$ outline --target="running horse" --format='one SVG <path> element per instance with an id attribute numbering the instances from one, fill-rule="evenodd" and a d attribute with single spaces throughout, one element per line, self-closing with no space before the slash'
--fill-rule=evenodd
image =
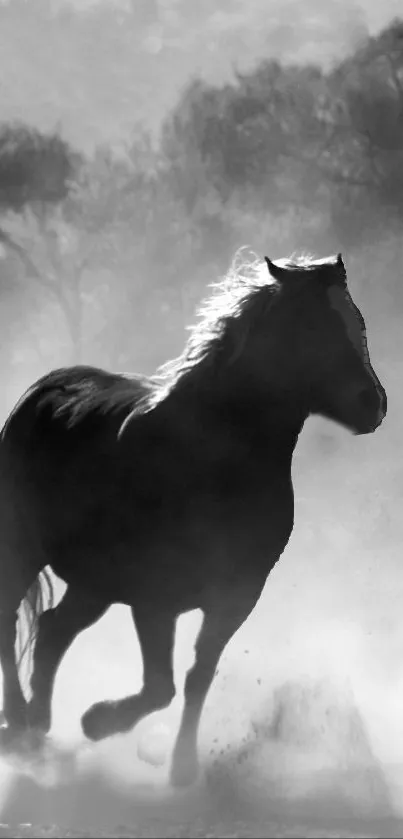
<path id="1" fill-rule="evenodd" d="M 113 602 L 129 605 L 141 647 L 144 666 L 143 687 L 138 694 L 93 705 L 82 717 L 82 732 L 93 741 L 130 730 L 142 717 L 169 705 L 174 696 L 173 651 L 176 620 L 180 613 L 199 608 L 205 617 L 195 645 L 195 661 L 185 680 L 183 713 L 172 756 L 171 784 L 190 784 L 198 774 L 197 734 L 202 709 L 224 647 L 254 609 L 270 572 L 287 545 L 293 526 L 292 455 L 301 429 L 310 414 L 321 414 L 359 435 L 375 431 L 386 414 L 386 395 L 370 363 L 363 318 L 348 292 L 345 268 L 340 254 L 323 259 L 265 260 L 236 261 L 224 279 L 215 284 L 181 355 L 150 378 L 113 374 L 84 365 L 60 369 L 43 376 L 24 394 L 7 419 L 0 438 L 0 661 L 3 674 L 3 746 L 9 748 L 30 732 L 50 731 L 52 692 L 58 665 L 76 636 L 100 618 Z M 20 605 L 28 611 L 32 670 L 29 702 L 22 689 L 16 645 Z M 68 585 L 59 605 L 44 610 L 46 584 L 52 589 L 49 567 Z"/>

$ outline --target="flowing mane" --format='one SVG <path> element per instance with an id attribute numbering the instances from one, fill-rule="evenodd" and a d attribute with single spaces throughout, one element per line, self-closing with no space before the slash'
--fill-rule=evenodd
<path id="1" fill-rule="evenodd" d="M 197 320 L 195 324 L 187 328 L 190 333 L 182 354 L 159 367 L 152 377 L 124 374 L 115 374 L 83 365 L 68 369 L 55 370 L 43 377 L 23 395 L 12 412 L 3 430 L 3 437 L 23 402 L 36 394 L 39 386 L 41 393 L 37 408 L 40 412 L 48 407 L 55 418 L 65 419 L 70 429 L 86 420 L 101 421 L 103 416 L 115 414 L 122 419 L 122 431 L 135 416 L 151 411 L 166 398 L 168 394 L 204 365 L 218 365 L 228 351 L 228 338 L 233 335 L 232 350 L 227 363 L 231 362 L 242 349 L 245 336 L 261 310 L 261 291 L 265 290 L 265 298 L 274 301 L 280 285 L 270 273 L 267 263 L 247 247 L 242 247 L 236 253 L 228 271 L 221 279 L 210 284 L 211 293 L 201 304 L 196 314 Z M 319 259 L 308 253 L 294 254 L 290 258 L 276 260 L 276 267 L 292 272 L 310 273 L 321 268 L 325 270 L 335 266 L 331 258 Z"/>
<path id="2" fill-rule="evenodd" d="M 153 392 L 146 397 L 150 403 L 150 407 L 160 401 L 189 373 L 208 359 L 217 357 L 224 345 L 230 324 L 237 322 L 253 308 L 257 293 L 264 288 L 269 289 L 275 294 L 279 284 L 269 275 L 266 262 L 247 248 L 240 248 L 236 253 L 228 272 L 220 279 L 210 284 L 211 293 L 201 304 L 196 313 L 197 322 L 186 328 L 190 333 L 184 349 L 180 355 L 159 367 L 154 378 L 156 386 Z"/>
<path id="3" fill-rule="evenodd" d="M 269 272 L 267 262 L 247 247 L 241 247 L 236 253 L 228 271 L 223 277 L 209 285 L 211 293 L 201 304 L 196 312 L 197 322 L 186 328 L 190 333 L 184 349 L 180 355 L 160 366 L 153 378 L 154 387 L 137 403 L 131 415 L 150 410 L 165 398 L 167 394 L 192 373 L 194 369 L 209 361 L 213 363 L 223 350 L 229 331 L 242 320 L 250 322 L 260 309 L 260 301 L 256 297 L 264 288 L 274 300 L 280 285 Z M 288 258 L 275 260 L 277 265 L 290 271 L 311 272 L 334 265 L 328 258 L 321 259 L 307 252 L 299 253 L 295 252 Z"/>
<path id="4" fill-rule="evenodd" d="M 269 273 L 267 263 L 247 248 L 242 247 L 236 253 L 228 272 L 219 280 L 209 285 L 213 292 L 202 303 L 197 312 L 198 322 L 189 328 L 190 335 L 183 351 L 178 357 L 164 364 L 157 370 L 156 379 L 160 381 L 163 390 L 171 387 L 183 376 L 209 356 L 220 350 L 230 322 L 238 320 L 244 315 L 250 314 L 257 294 L 264 288 L 272 293 L 273 299 L 279 287 L 278 282 Z M 309 272 L 333 267 L 334 263 L 328 258 L 317 258 L 311 254 L 305 252 L 300 254 L 294 252 L 289 258 L 276 260 L 276 265 L 290 271 Z"/>

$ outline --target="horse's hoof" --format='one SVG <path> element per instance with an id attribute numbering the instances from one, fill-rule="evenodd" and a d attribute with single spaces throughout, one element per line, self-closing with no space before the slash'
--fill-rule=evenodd
<path id="1" fill-rule="evenodd" d="M 101 702 L 93 705 L 85 712 L 81 719 L 81 724 L 84 735 L 89 739 L 96 742 L 119 732 L 116 726 L 116 707 L 114 702 Z"/>
<path id="2" fill-rule="evenodd" d="M 37 706 L 30 702 L 27 707 L 27 718 L 29 729 L 36 732 L 40 736 L 44 736 L 50 731 L 51 725 L 51 718 L 50 713 L 42 708 Z"/>
<path id="3" fill-rule="evenodd" d="M 4 725 L 0 727 L 0 753 L 7 754 L 13 753 L 19 755 L 26 755 L 32 752 L 36 752 L 42 748 L 45 739 L 41 733 L 25 728 Z"/>
<path id="4" fill-rule="evenodd" d="M 46 736 L 46 732 L 37 728 L 28 728 L 25 732 L 23 738 L 23 747 L 26 752 L 39 752 L 43 750 L 48 740 Z"/>
<path id="5" fill-rule="evenodd" d="M 11 751 L 15 750 L 20 737 L 21 737 L 21 731 L 5 724 L 0 725 L 0 753 L 7 753 Z"/>

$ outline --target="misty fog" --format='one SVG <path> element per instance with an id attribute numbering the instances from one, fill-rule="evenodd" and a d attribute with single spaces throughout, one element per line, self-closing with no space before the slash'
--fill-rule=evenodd
<path id="1" fill-rule="evenodd" d="M 388 394 L 388 415 L 376 434 L 357 438 L 326 420 L 309 418 L 299 441 L 294 461 L 295 525 L 288 547 L 269 577 L 258 607 L 228 646 L 207 700 L 199 742 L 205 774 L 203 790 L 177 796 L 168 789 L 169 753 L 179 719 L 183 678 L 191 662 L 201 614 L 184 615 L 178 622 L 176 657 L 177 697 L 169 709 L 143 721 L 133 733 L 96 745 L 83 742 L 80 715 L 94 702 L 141 689 L 142 660 L 128 609 L 118 605 L 74 643 L 60 668 L 55 691 L 52 739 L 42 762 L 0 759 L 0 823 L 66 824 L 77 828 L 114 827 L 160 817 L 159 835 L 236 835 L 230 813 L 248 825 L 258 818 L 270 835 L 290 835 L 315 823 L 337 835 L 380 834 L 379 819 L 403 819 L 403 569 L 401 562 L 403 467 L 400 461 L 403 277 L 402 213 L 403 209 L 403 21 L 399 2 L 220 0 L 213 2 L 174 0 L 91 0 L 3 0 L 0 6 L 0 161 L 1 373 L 0 410 L 3 421 L 26 387 L 51 368 L 81 362 L 121 371 L 152 373 L 157 366 L 180 352 L 208 285 L 226 272 L 235 250 L 244 244 L 274 259 L 302 250 L 323 256 L 342 251 L 351 292 L 366 321 L 371 360 Z"/>

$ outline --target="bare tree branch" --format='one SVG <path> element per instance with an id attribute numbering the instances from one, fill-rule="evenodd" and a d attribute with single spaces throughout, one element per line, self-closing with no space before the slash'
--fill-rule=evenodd
<path id="1" fill-rule="evenodd" d="M 63 304 L 63 296 L 62 291 L 58 284 L 53 282 L 42 273 L 39 270 L 36 265 L 23 246 L 16 242 L 11 235 L 4 230 L 4 228 L 0 228 L 0 243 L 2 243 L 18 256 L 26 271 L 27 275 L 33 277 L 40 285 L 51 293 L 55 297 L 58 302 Z"/>
<path id="2" fill-rule="evenodd" d="M 26 270 L 28 275 L 32 275 L 38 281 L 42 282 L 42 277 L 38 269 L 33 261 L 22 246 L 15 241 L 3 228 L 0 228 L 0 242 L 7 246 L 12 251 L 17 255 L 23 264 Z"/>

